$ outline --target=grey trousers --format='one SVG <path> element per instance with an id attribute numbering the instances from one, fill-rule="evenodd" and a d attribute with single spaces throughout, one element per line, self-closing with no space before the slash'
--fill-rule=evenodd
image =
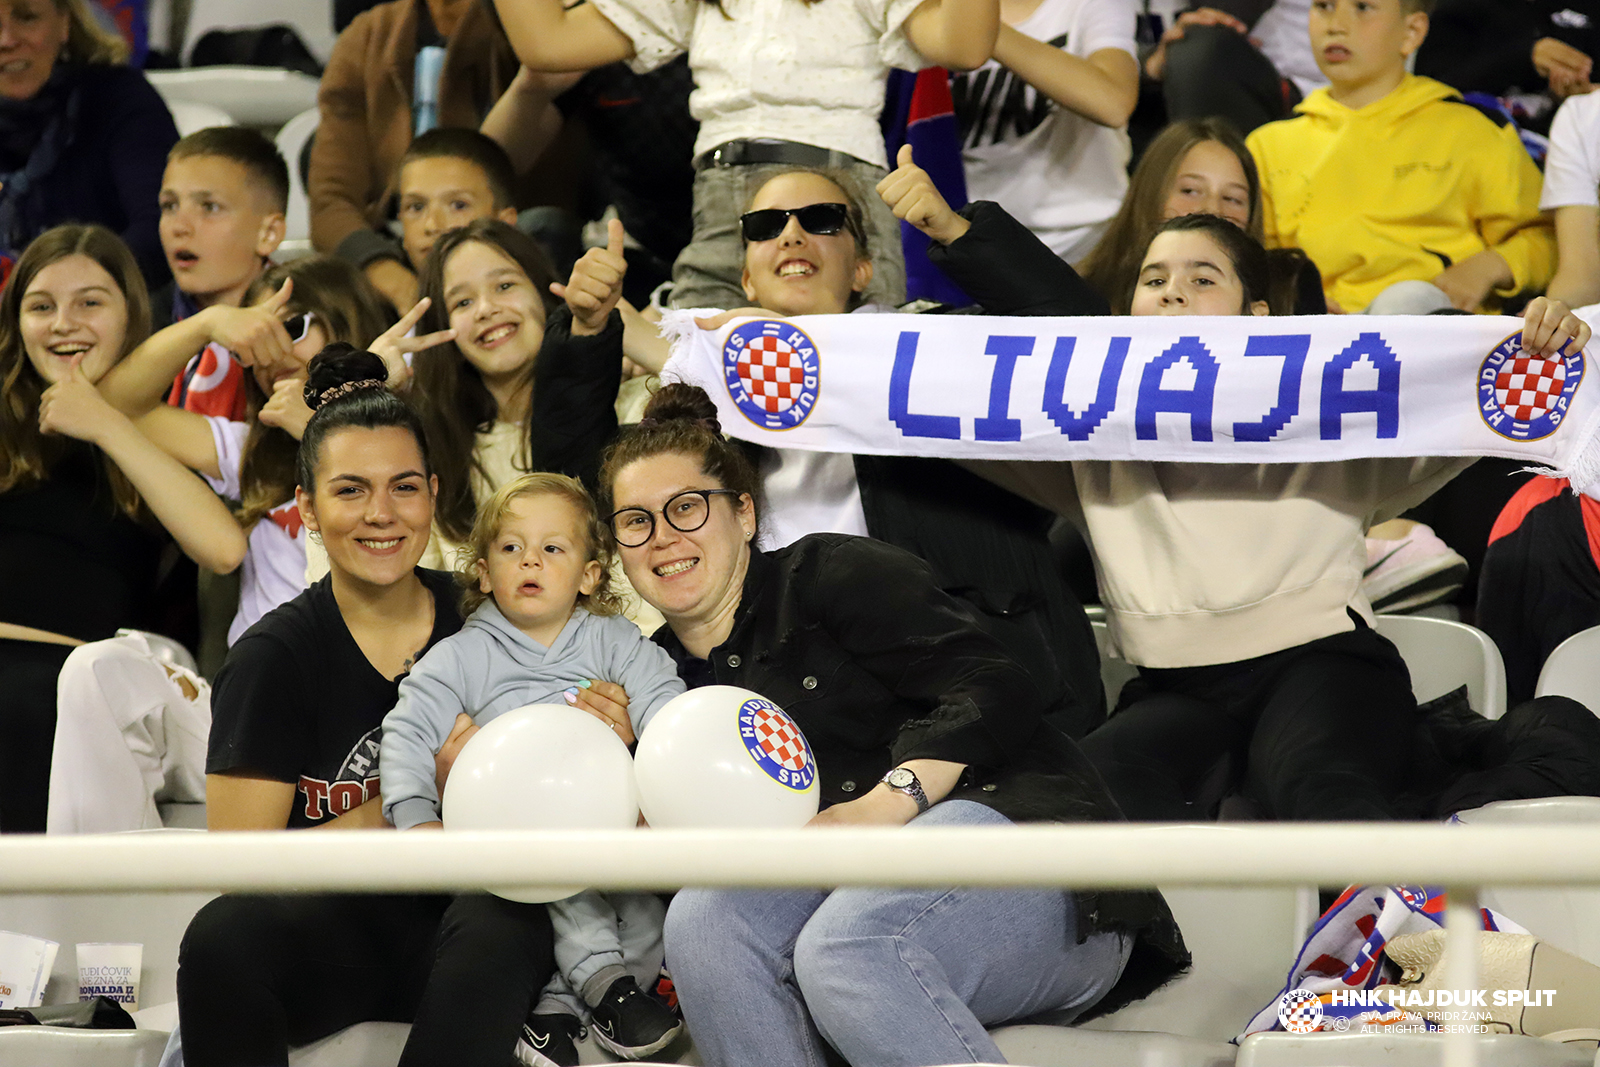
<path id="1" fill-rule="evenodd" d="M 555 937 L 556 972 L 540 995 L 535 1013 L 568 1013 L 586 1019 L 589 1004 L 598 1002 L 612 982 L 625 975 L 633 976 L 641 989 L 648 991 L 653 986 L 664 961 L 663 926 L 666 907 L 658 897 L 645 893 L 609 893 L 588 890 L 547 906 Z"/>

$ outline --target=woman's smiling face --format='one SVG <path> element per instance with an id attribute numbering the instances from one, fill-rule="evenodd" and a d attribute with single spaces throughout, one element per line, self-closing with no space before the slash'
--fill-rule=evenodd
<path id="1" fill-rule="evenodd" d="M 515 261 L 493 245 L 470 239 L 452 251 L 443 271 L 443 294 L 450 327 L 456 330 L 456 346 L 466 360 L 477 369 L 487 382 L 502 381 L 525 373 L 542 347 L 546 318 L 543 297 Z"/>
<path id="2" fill-rule="evenodd" d="M 122 357 L 128 321 L 127 299 L 111 274 L 88 255 L 72 254 L 50 264 L 37 272 L 26 288 L 20 304 L 20 330 L 28 358 L 47 385 L 67 379 L 72 359 L 82 357 L 81 369 L 90 382 L 96 382 Z"/>

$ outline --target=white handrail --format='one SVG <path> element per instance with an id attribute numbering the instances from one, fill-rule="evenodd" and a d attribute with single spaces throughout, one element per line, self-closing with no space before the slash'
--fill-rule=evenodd
<path id="1" fill-rule="evenodd" d="M 233 890 L 420 891 L 548 885 L 588 885 L 606 889 L 668 888 L 687 885 L 741 886 L 942 885 L 1114 888 L 1187 885 L 1432 884 L 1472 889 L 1487 885 L 1600 885 L 1600 826 L 1458 826 L 1376 823 L 1368 824 L 1266 824 L 1241 827 L 1106 824 L 900 830 L 881 829 L 456 833 L 333 832 L 299 833 L 190 833 L 0 838 L 0 892 Z"/>

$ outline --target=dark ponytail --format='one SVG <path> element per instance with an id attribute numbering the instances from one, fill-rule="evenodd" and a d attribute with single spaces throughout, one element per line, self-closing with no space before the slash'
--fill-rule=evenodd
<path id="1" fill-rule="evenodd" d="M 324 439 L 337 430 L 353 427 L 367 429 L 398 427 L 412 433 L 422 457 L 425 474 L 431 474 L 425 431 L 417 414 L 386 387 L 387 367 L 380 357 L 341 341 L 328 345 L 311 360 L 302 396 L 313 412 L 300 442 L 297 459 L 297 474 L 300 488 L 314 493 L 316 469 Z"/>
<path id="2" fill-rule="evenodd" d="M 619 471 L 636 461 L 663 454 L 680 454 L 698 459 L 701 472 L 724 488 L 749 496 L 754 503 L 757 526 L 755 540 L 759 539 L 759 518 L 764 504 L 759 473 L 741 446 L 722 435 L 715 405 L 701 387 L 673 382 L 660 388 L 649 402 L 639 423 L 625 431 L 605 453 L 599 478 L 602 516 L 615 512 L 614 483 Z"/>

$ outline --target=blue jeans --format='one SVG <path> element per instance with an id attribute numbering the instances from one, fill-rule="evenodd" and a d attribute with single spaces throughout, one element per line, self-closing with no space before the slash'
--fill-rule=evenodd
<path id="1" fill-rule="evenodd" d="M 984 1027 L 1056 1009 L 1073 1017 L 1099 1000 L 1118 981 L 1130 946 L 1121 934 L 1098 934 L 1076 944 L 1076 910 L 1071 895 L 1052 890 L 902 889 L 684 890 L 673 899 L 666 921 L 667 962 L 697 1048 L 708 1067 L 824 1067 L 824 1039 L 856 1067 L 900 1067 L 1004 1061 Z M 1005 817 L 981 804 L 951 800 L 934 806 L 910 826 L 1010 825 Z"/>

